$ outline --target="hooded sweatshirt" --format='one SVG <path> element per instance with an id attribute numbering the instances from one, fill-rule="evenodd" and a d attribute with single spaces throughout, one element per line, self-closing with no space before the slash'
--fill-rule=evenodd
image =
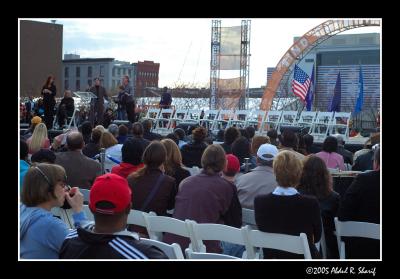
<path id="1" fill-rule="evenodd" d="M 20 257 L 26 259 L 58 259 L 59 251 L 63 242 L 69 231 L 69 230 L 65 223 L 60 219 L 54 216 L 51 212 L 39 207 L 28 207 L 22 204 L 20 206 Z M 82 221 L 86 220 L 85 214 L 82 210 L 81 212 L 72 214 L 75 226 L 80 226 Z"/>

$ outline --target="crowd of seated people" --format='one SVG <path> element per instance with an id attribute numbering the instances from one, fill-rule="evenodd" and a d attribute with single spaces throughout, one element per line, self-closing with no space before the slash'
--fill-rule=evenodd
<path id="1" fill-rule="evenodd" d="M 278 137 L 276 131 L 269 131 L 267 136 L 255 135 L 254 129 L 241 129 L 230 127 L 218 134 L 224 136 L 224 141 L 213 144 L 205 127 L 197 127 L 187 135 L 183 129 L 178 128 L 167 138 L 150 131 L 151 121 L 136 122 L 129 128 L 124 125 L 92 126 L 86 122 L 77 130 L 73 130 L 54 138 L 51 145 L 46 127 L 39 118 L 32 117 L 30 131 L 20 140 L 20 189 L 21 205 L 20 232 L 21 258 L 141 258 L 166 258 L 165 254 L 155 247 L 140 243 L 140 237 L 148 237 L 146 228 L 131 225 L 125 230 L 130 208 L 182 220 L 190 219 L 200 223 L 224 224 L 238 228 L 242 226 L 242 208 L 253 209 L 259 231 L 297 235 L 301 232 L 306 233 L 312 257 L 321 258 L 323 253 L 314 246 L 320 240 L 323 227 L 327 246 L 327 258 L 339 258 L 333 218 L 379 223 L 380 187 L 380 160 L 379 135 L 373 137 L 365 146 L 367 150 L 355 160 L 352 152 L 345 150 L 343 140 L 339 137 L 327 137 L 320 151 L 312 145 L 312 135 L 300 136 L 287 129 Z M 335 182 L 331 171 L 335 169 L 344 170 L 343 164 L 352 161 L 353 168 L 364 172 L 358 175 L 341 197 L 335 190 Z M 360 252 L 360 244 L 355 239 L 346 239 L 346 255 L 350 258 L 379 258 L 379 242 L 365 242 L 374 249 Z M 51 219 L 50 209 L 64 205 L 66 199 L 71 204 L 77 229 L 70 232 L 62 221 Z M 241 257 L 244 247 L 217 241 L 205 241 L 207 252 L 223 253 Z M 82 210 L 80 189 L 90 189 L 90 210 L 94 215 L 95 225 L 87 220 Z M 169 243 L 178 243 L 183 251 L 189 246 L 189 239 L 166 233 L 162 241 Z M 289 259 L 295 255 L 264 248 L 264 258 Z M 101 243 L 116 242 L 124 243 L 126 249 L 140 252 L 124 254 Z M 107 156 L 104 175 L 98 157 L 101 148 L 105 148 Z M 107 185 L 114 187 L 121 197 L 116 198 L 104 189 Z M 80 254 L 77 247 L 90 250 Z"/>

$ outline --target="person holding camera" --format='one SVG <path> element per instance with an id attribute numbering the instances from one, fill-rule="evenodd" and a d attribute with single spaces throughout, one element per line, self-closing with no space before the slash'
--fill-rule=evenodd
<path id="1" fill-rule="evenodd" d="M 84 197 L 77 187 L 70 188 L 66 183 L 66 174 L 64 168 L 58 165 L 44 163 L 40 163 L 29 168 L 24 178 L 22 192 L 20 210 L 20 257 L 26 259 L 57 259 L 62 244 L 69 231 L 67 225 L 60 219 L 53 216 L 51 209 L 55 207 L 62 207 L 66 201 L 74 212 L 72 216 L 76 227 L 84 224 L 87 219 L 82 209 Z"/>

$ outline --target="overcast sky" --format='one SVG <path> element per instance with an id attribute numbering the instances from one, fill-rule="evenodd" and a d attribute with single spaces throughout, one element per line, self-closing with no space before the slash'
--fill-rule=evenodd
<path id="1" fill-rule="evenodd" d="M 146 60 L 151 60 L 160 64 L 159 87 L 167 86 L 171 87 L 177 83 L 194 83 L 205 86 L 209 82 L 210 68 L 210 61 L 211 19 L 82 19 L 64 19 L 54 18 L 58 24 L 63 24 L 63 54 L 68 53 L 80 54 L 82 58 L 92 58 L 109 57 L 124 61 L 134 62 Z M 250 87 L 258 87 L 266 85 L 267 67 L 274 67 L 293 42 L 293 37 L 301 36 L 327 19 L 257 19 L 245 18 L 251 20 L 250 59 Z M 360 33 L 380 33 L 380 27 L 365 27 L 347 31 L 341 34 Z M 241 18 L 235 19 L 222 19 L 222 27 L 241 25 Z M 31 20 L 50 22 L 53 18 Z"/>

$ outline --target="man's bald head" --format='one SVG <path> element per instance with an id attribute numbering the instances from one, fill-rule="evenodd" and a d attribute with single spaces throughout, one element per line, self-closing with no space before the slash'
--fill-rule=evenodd
<path id="1" fill-rule="evenodd" d="M 67 140 L 66 140 L 68 148 L 68 149 L 72 151 L 82 149 L 84 146 L 84 140 L 82 134 L 79 132 L 72 132 L 67 135 Z"/>

